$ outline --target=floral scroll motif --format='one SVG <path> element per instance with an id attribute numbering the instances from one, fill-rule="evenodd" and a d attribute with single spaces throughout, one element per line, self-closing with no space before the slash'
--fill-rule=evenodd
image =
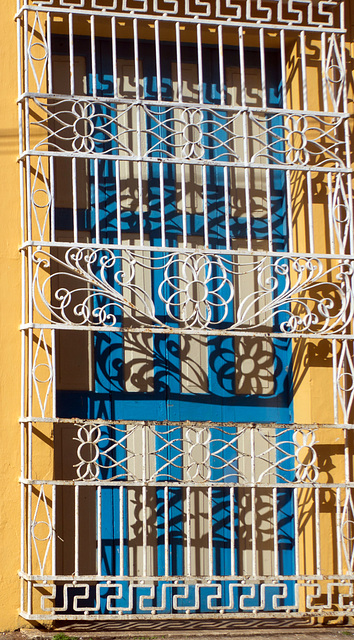
<path id="1" fill-rule="evenodd" d="M 185 255 L 178 254 L 171 256 L 164 270 L 164 278 L 159 289 L 160 298 L 165 303 L 168 316 L 174 320 L 180 320 L 189 327 L 198 326 L 203 328 L 213 325 L 222 323 L 226 318 L 229 310 L 229 304 L 234 296 L 234 289 L 231 281 L 228 276 L 228 271 L 219 256 L 213 256 L 202 254 L 194 253 Z M 165 295 L 166 289 L 169 295 Z"/>
<path id="2" fill-rule="evenodd" d="M 128 249 L 115 249 L 71 246 L 62 260 L 39 247 L 34 253 L 35 269 L 33 287 L 34 301 L 38 312 L 47 320 L 72 325 L 121 326 L 123 316 L 138 322 L 141 327 L 169 329 L 168 317 L 185 330 L 199 328 L 211 331 L 217 327 L 229 331 L 241 329 L 260 330 L 271 321 L 277 323 L 278 332 L 295 334 L 299 332 L 318 333 L 341 333 L 353 318 L 354 308 L 353 278 L 354 266 L 351 260 L 339 261 L 326 270 L 324 261 L 319 258 L 273 257 L 251 256 L 248 262 L 238 262 L 237 255 L 228 256 L 198 251 L 152 254 L 151 250 L 145 252 Z M 138 269 L 157 274 L 161 281 L 155 298 L 142 286 L 137 275 Z M 242 296 L 238 292 L 238 284 L 249 274 L 253 275 L 254 289 Z M 164 303 L 166 315 L 159 315 L 156 310 L 156 303 Z M 60 286 L 60 277 L 65 278 L 65 286 Z M 51 264 L 51 273 L 43 275 Z"/>
<path id="3" fill-rule="evenodd" d="M 253 430 L 242 424 L 235 426 L 212 424 L 201 425 L 190 422 L 178 425 L 156 425 L 150 422 L 128 422 L 124 424 L 105 424 L 101 422 L 87 421 L 77 426 L 77 462 L 74 466 L 79 480 L 110 480 L 155 482 L 164 479 L 175 480 L 175 473 L 183 474 L 182 481 L 201 483 L 210 482 L 234 482 L 241 485 L 251 482 L 266 483 L 276 481 L 281 483 L 290 481 L 304 483 L 317 482 L 319 474 L 315 446 L 315 430 L 293 430 L 279 426 L 278 428 L 262 425 L 253 425 Z"/>
<path id="4" fill-rule="evenodd" d="M 121 103 L 114 100 L 98 100 L 91 97 L 77 99 L 69 97 L 65 99 L 52 97 L 49 102 L 33 98 L 38 120 L 31 121 L 31 130 L 36 134 L 32 146 L 35 151 L 48 150 L 57 153 L 96 154 L 114 158 L 136 159 L 137 148 L 141 150 L 139 157 L 147 161 L 155 159 L 175 160 L 196 163 L 210 161 L 233 165 L 241 164 L 279 166 L 311 166 L 319 168 L 340 167 L 345 170 L 345 142 L 343 130 L 345 115 L 328 116 L 317 111 L 310 115 L 301 115 L 297 112 L 291 112 L 271 114 L 245 107 L 187 106 L 163 106 L 153 101 Z M 248 159 L 245 154 L 245 144 L 244 115 L 247 120 Z M 46 134 L 38 141 L 38 128 Z"/>
<path id="5" fill-rule="evenodd" d="M 135 129 L 127 127 L 126 123 L 128 115 L 134 121 L 137 117 L 135 113 L 136 105 L 130 104 L 120 104 L 87 99 L 74 100 L 70 98 L 66 99 L 52 99 L 49 103 L 35 99 L 35 104 L 44 114 L 45 118 L 33 123 L 33 127 L 39 127 L 46 132 L 45 137 L 35 145 L 35 149 L 39 149 L 48 144 L 50 151 L 64 152 L 71 151 L 75 153 L 119 153 L 122 157 L 132 156 L 133 152 L 129 145 L 129 141 L 133 134 L 137 135 Z"/>
<path id="6" fill-rule="evenodd" d="M 192 161 L 209 159 L 225 162 L 243 162 L 243 147 L 244 141 L 243 134 L 236 132 L 237 121 L 242 120 L 242 109 L 233 109 L 228 111 L 207 107 L 199 108 L 191 107 L 180 109 L 173 108 L 155 107 L 145 105 L 144 110 L 149 123 L 145 132 L 148 141 L 146 153 L 146 157 L 179 158 Z"/>
<path id="7" fill-rule="evenodd" d="M 65 260 L 61 260 L 53 256 L 51 261 L 48 252 L 38 249 L 35 253 L 33 259 L 37 266 L 34 282 L 34 292 L 37 310 L 43 315 L 44 311 L 43 305 L 50 311 L 53 319 L 66 324 L 91 324 L 101 326 L 115 326 L 119 321 L 121 311 L 124 309 L 126 314 L 131 318 L 138 310 L 146 319 L 155 318 L 155 309 L 153 301 L 144 290 L 135 283 L 136 258 L 127 250 L 125 256 L 108 249 L 93 249 L 73 246 L 65 252 Z M 47 276 L 42 283 L 40 276 L 42 268 L 47 271 L 52 261 L 59 269 Z M 72 288 L 54 285 L 60 281 L 61 276 L 71 279 Z M 129 302 L 121 292 L 125 288 L 134 294 L 135 304 Z M 140 263 L 146 268 L 144 256 Z"/>
<path id="8" fill-rule="evenodd" d="M 295 452 L 296 460 L 296 479 L 303 482 L 305 481 L 316 482 L 319 476 L 319 468 L 317 464 L 317 455 L 315 447 L 316 442 L 315 435 L 315 431 L 301 430 L 294 431 L 293 439 L 296 446 Z"/>
<path id="9" fill-rule="evenodd" d="M 89 422 L 79 426 L 76 439 L 79 443 L 77 450 L 77 456 L 79 461 L 76 465 L 77 475 L 80 480 L 93 480 L 99 477 L 121 479 L 136 479 L 134 475 L 129 473 L 129 461 L 137 458 L 136 452 L 130 449 L 131 437 L 135 429 L 139 428 L 139 425 L 135 425 L 128 433 L 125 428 L 113 427 L 109 427 L 94 423 Z"/>
<path id="10" fill-rule="evenodd" d="M 342 130 L 345 116 L 329 117 L 323 114 L 306 115 L 290 114 L 284 114 L 284 122 L 277 114 L 266 118 L 254 112 L 249 118 L 261 132 L 251 138 L 257 142 L 259 147 L 257 151 L 251 158 L 251 163 L 263 158 L 278 165 L 291 164 L 298 166 L 337 167 L 345 168 L 345 142 Z"/>

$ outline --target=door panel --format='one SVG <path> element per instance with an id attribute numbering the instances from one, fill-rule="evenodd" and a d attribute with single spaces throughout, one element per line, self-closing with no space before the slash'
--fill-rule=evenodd
<path id="1" fill-rule="evenodd" d="M 94 334 L 91 389 L 78 389 L 64 381 L 58 391 L 58 414 L 92 419 L 160 421 L 160 425 L 148 430 L 143 444 L 141 430 L 133 426 L 100 426 L 105 442 L 116 442 L 118 433 L 123 445 L 111 452 L 115 465 L 125 464 L 120 486 L 102 487 L 98 513 L 102 515 L 102 576 L 230 576 L 230 566 L 233 574 L 270 574 L 274 565 L 274 490 L 259 489 L 259 497 L 250 496 L 254 489 L 234 489 L 209 484 L 238 481 L 240 476 L 250 477 L 249 460 L 235 457 L 235 448 L 248 449 L 239 427 L 201 428 L 179 426 L 179 421 L 248 422 L 292 422 L 290 386 L 290 342 L 262 337 L 231 337 L 134 332 L 143 318 L 141 290 L 154 301 L 156 316 L 173 328 L 200 324 L 207 316 L 222 329 L 235 319 L 240 301 L 257 289 L 257 273 L 251 256 L 228 254 L 232 267 L 224 272 L 224 288 L 236 291 L 233 305 L 206 304 L 220 278 L 220 263 L 213 257 L 218 249 L 266 251 L 271 237 L 273 249 L 286 247 L 285 192 L 280 172 L 258 169 L 250 170 L 248 183 L 243 168 L 216 165 L 213 160 L 227 161 L 239 153 L 238 140 L 233 137 L 242 133 L 242 119 L 236 116 L 230 128 L 225 127 L 226 110 L 221 106 L 216 50 L 204 48 L 204 107 L 187 108 L 164 106 L 163 102 L 178 100 L 192 105 L 199 102 L 196 48 L 185 46 L 179 79 L 173 46 L 164 45 L 162 59 L 162 103 L 156 105 L 157 87 L 153 45 L 146 43 L 140 49 L 139 83 L 135 79 L 130 43 L 121 44 L 117 83 L 120 98 L 133 99 L 138 83 L 142 99 L 150 102 L 140 126 L 147 131 L 140 138 L 140 153 L 165 160 L 175 144 L 175 163 L 125 160 L 123 147 L 138 155 L 136 128 L 136 105 L 119 117 L 123 132 L 116 160 L 96 159 L 89 162 L 91 193 L 85 232 L 92 242 L 120 245 L 121 272 L 118 280 L 113 278 L 108 283 L 123 293 L 131 315 L 115 310 L 115 322 L 126 330 L 124 334 L 101 331 Z M 290 490 L 278 494 L 279 565 L 293 572 L 292 496 Z M 240 77 L 235 49 L 225 53 L 226 105 L 240 106 Z M 97 72 L 97 87 L 102 98 L 111 95 L 113 84 L 111 54 L 106 41 L 97 42 L 100 63 Z M 254 54 L 248 56 L 249 99 L 255 106 L 262 105 L 260 74 Z M 269 53 L 267 84 L 268 106 L 279 107 L 276 58 Z M 183 588 L 164 582 L 154 591 L 157 604 L 165 601 L 165 612 L 172 610 L 174 595 L 183 598 Z M 276 464 L 277 446 L 263 456 L 253 472 L 260 476 L 263 465 Z M 183 289 L 173 300 L 170 315 L 162 298 L 169 298 L 168 283 L 177 284 Z M 123 486 L 130 475 L 139 482 L 155 476 L 161 486 Z M 131 272 L 128 254 L 135 251 L 137 259 L 134 269 L 134 290 L 123 287 Z M 255 121 L 251 131 L 250 156 L 259 151 L 259 126 Z M 155 452 L 149 469 L 141 469 L 143 447 Z M 184 483 L 205 481 L 210 486 L 164 486 L 164 482 Z M 221 581 L 221 604 L 228 603 L 228 580 Z M 252 445 L 256 453 L 264 451 L 264 438 L 258 434 Z M 262 537 L 262 551 L 255 557 L 251 539 Z M 201 597 L 201 611 L 214 591 L 206 586 Z M 169 282 L 166 273 L 169 248 L 174 254 Z M 102 468 L 102 479 L 114 478 L 114 470 Z M 105 152 L 107 142 L 98 140 L 94 151 Z M 259 315 L 265 334 L 274 326 Z M 89 58 L 87 54 L 85 76 L 92 83 Z M 276 444 L 282 446 L 283 434 L 272 431 Z M 111 108 L 102 104 L 102 124 Z M 102 612 L 112 590 L 102 594 Z M 257 505 L 256 518 L 248 508 L 251 500 Z M 276 476 L 268 473 L 267 482 L 276 483 Z M 203 153 L 206 161 L 204 165 L 197 163 Z M 253 323 L 245 317 L 245 329 Z M 165 255 L 157 249 L 166 248 Z"/>

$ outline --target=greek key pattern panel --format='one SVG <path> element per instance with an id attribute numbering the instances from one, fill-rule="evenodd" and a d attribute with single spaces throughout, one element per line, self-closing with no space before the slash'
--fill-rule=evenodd
<path id="1" fill-rule="evenodd" d="M 135 601 L 141 614 L 152 614 L 157 616 L 167 612 L 172 600 L 173 613 L 184 617 L 201 611 L 224 615 L 229 612 L 247 615 L 262 614 L 271 603 L 273 615 L 294 613 L 298 610 L 300 597 L 305 600 L 306 610 L 301 614 L 330 615 L 339 615 L 335 608 L 339 606 L 342 614 L 351 615 L 354 609 L 353 600 L 353 584 L 350 580 L 304 581 L 296 582 L 276 579 L 255 584 L 241 580 L 207 580 L 194 584 L 178 579 L 173 581 L 160 581 L 142 580 L 138 582 L 123 580 L 102 581 L 96 584 L 74 581 L 54 584 L 37 582 L 33 586 L 41 595 L 41 612 L 60 618 L 66 612 L 69 619 L 72 612 L 83 616 L 89 613 L 103 613 L 111 614 L 130 615 L 133 611 L 133 605 Z M 62 605 L 55 604 L 61 599 Z"/>
<path id="2" fill-rule="evenodd" d="M 226 20 L 230 21 L 245 21 L 268 24 L 288 24 L 290 20 L 293 25 L 336 27 L 339 21 L 338 6 L 341 2 L 322 2 L 315 6 L 312 0 L 307 0 L 300 5 L 296 0 L 273 0 L 269 3 L 262 0 L 89 0 L 89 2 L 82 0 L 32 0 L 32 4 L 45 7 L 56 6 L 73 9 L 86 9 L 112 11 L 123 13 L 142 15 L 151 13 L 163 16 L 175 16 L 181 13 L 190 18 Z"/>

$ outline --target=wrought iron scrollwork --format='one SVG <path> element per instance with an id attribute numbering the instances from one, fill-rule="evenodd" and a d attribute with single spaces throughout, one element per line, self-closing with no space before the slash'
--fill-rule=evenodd
<path id="1" fill-rule="evenodd" d="M 66 250 L 64 260 L 50 254 L 44 248 L 38 247 L 32 256 L 35 267 L 33 290 L 36 307 L 41 316 L 55 323 L 115 327 L 122 323 L 122 315 L 138 322 L 141 327 L 156 327 L 172 330 L 168 323 L 168 317 L 184 329 L 199 328 L 210 331 L 216 328 L 235 330 L 244 327 L 257 330 L 272 322 L 278 321 L 280 333 L 308 332 L 312 333 L 341 332 L 352 322 L 354 307 L 353 284 L 354 263 L 350 260 L 337 261 L 333 266 L 325 267 L 325 261 L 318 257 L 269 257 L 253 255 L 240 261 L 237 255 L 228 256 L 196 251 L 153 255 L 151 251 L 122 250 L 73 246 Z M 165 317 L 158 316 L 154 300 L 139 282 L 137 267 L 150 272 L 160 272 L 159 299 L 165 304 Z M 238 279 L 251 274 L 253 278 L 253 290 L 242 297 L 236 293 Z M 66 286 L 57 285 L 61 276 L 66 278 Z M 51 264 L 53 273 L 46 274 Z"/>

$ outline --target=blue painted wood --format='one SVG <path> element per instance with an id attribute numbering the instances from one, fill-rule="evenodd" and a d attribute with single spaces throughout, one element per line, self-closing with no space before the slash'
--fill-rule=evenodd
<path id="1" fill-rule="evenodd" d="M 274 340 L 275 391 L 271 396 L 235 395 L 235 372 L 234 337 L 208 337 L 208 394 L 189 394 L 180 392 L 180 338 L 176 336 L 154 335 L 154 391 L 150 393 L 126 392 L 124 388 L 124 361 L 123 338 L 118 334 L 102 332 L 95 334 L 95 384 L 93 392 L 58 392 L 58 414 L 67 417 L 150 420 L 212 420 L 216 422 L 292 422 L 291 383 L 290 366 L 291 358 L 290 341 Z M 118 575 L 119 561 L 119 497 L 118 486 L 102 490 L 102 573 Z M 230 570 L 230 503 L 228 490 L 221 487 L 212 492 L 214 575 L 227 576 Z M 207 192 L 211 249 L 225 248 L 224 199 L 224 169 L 214 166 L 207 167 Z M 112 162 L 99 159 L 99 197 L 101 242 L 113 243 L 116 237 L 115 182 L 115 168 Z M 184 559 L 183 494 L 181 489 L 169 488 L 169 562 L 171 575 L 184 575 Z M 294 557 L 292 493 L 281 490 L 279 494 L 279 563 L 288 575 L 293 572 Z M 144 232 L 149 238 L 152 247 L 160 244 L 160 209 L 159 163 L 150 163 L 148 169 L 148 213 L 144 214 Z M 271 190 L 274 245 L 279 251 L 286 249 L 285 189 L 283 171 L 272 171 Z M 166 233 L 168 245 L 177 247 L 182 231 L 181 215 L 176 215 L 175 198 L 175 166 L 164 164 Z M 220 100 L 218 84 L 218 59 L 216 49 L 204 47 L 204 97 L 206 104 L 218 104 Z M 97 46 L 99 64 L 96 79 L 99 96 L 113 96 L 113 74 L 109 41 L 99 40 Z M 156 76 L 153 45 L 141 43 L 140 51 L 143 68 L 145 98 L 155 99 L 157 95 Z M 267 106 L 281 107 L 277 54 L 267 51 Z M 156 493 L 158 575 L 164 575 L 164 496 L 162 487 Z M 175 56 L 175 47 L 166 44 L 162 46 L 162 99 L 170 99 L 172 95 L 171 66 Z M 172 428 L 166 437 L 164 426 L 156 440 L 157 448 L 167 440 L 165 455 L 170 461 L 176 454 L 175 446 L 182 448 L 182 432 Z M 91 196 L 91 209 L 82 216 L 83 224 L 95 240 L 95 189 L 92 181 Z M 138 212 L 125 210 L 122 215 L 122 232 L 138 233 Z M 162 280 L 162 273 L 157 271 L 152 274 L 157 316 L 166 321 L 165 308 L 157 293 Z M 203 215 L 196 213 L 187 217 L 188 234 L 203 235 Z M 246 237 L 246 219 L 238 216 L 230 221 L 231 236 L 240 239 Z M 182 470 L 170 463 L 159 475 L 159 480 L 183 480 Z M 255 219 L 252 224 L 252 236 L 256 239 L 267 238 L 267 227 L 263 220 Z M 130 42 L 119 42 L 118 57 L 132 60 L 133 50 Z M 236 49 L 225 49 L 225 65 L 238 66 L 238 54 Z M 88 80 L 92 84 L 88 44 L 84 38 L 80 41 L 81 53 L 87 57 Z M 197 61 L 195 46 L 184 46 L 183 57 L 190 62 Z M 259 66 L 257 53 L 249 50 L 246 63 L 250 68 Z M 58 225 L 70 224 L 70 214 L 57 212 Z M 172 608 L 172 595 L 182 591 L 177 587 L 168 592 L 166 612 Z M 206 597 L 215 591 L 204 589 L 201 598 L 201 611 L 206 610 Z M 228 602 L 228 581 L 224 580 L 221 605 Z M 213 470 L 212 480 L 222 481 L 226 470 Z M 112 588 L 102 594 L 101 612 L 105 611 L 107 595 L 112 595 Z M 124 503 L 124 536 L 128 536 L 127 507 Z M 153 110 L 155 118 L 163 120 L 163 108 L 156 106 Z M 238 512 L 238 499 L 235 491 L 234 512 L 237 532 Z M 124 572 L 128 576 L 127 544 L 125 545 Z M 213 432 L 211 455 L 215 454 L 217 434 Z M 223 437 L 232 439 L 235 429 L 228 429 Z M 161 602 L 161 589 L 156 592 L 155 604 Z M 157 457 L 157 472 L 165 463 Z M 238 565 L 237 543 L 235 557 L 236 573 Z M 127 603 L 126 589 L 120 603 Z M 115 436 L 107 426 L 107 437 Z M 213 159 L 214 150 L 210 148 L 209 159 Z M 229 309 L 228 321 L 232 318 L 233 310 Z M 163 139 L 165 132 L 161 125 L 160 133 Z M 225 113 L 220 106 L 219 118 Z M 271 610 L 272 604 L 270 599 L 267 605 Z"/>

